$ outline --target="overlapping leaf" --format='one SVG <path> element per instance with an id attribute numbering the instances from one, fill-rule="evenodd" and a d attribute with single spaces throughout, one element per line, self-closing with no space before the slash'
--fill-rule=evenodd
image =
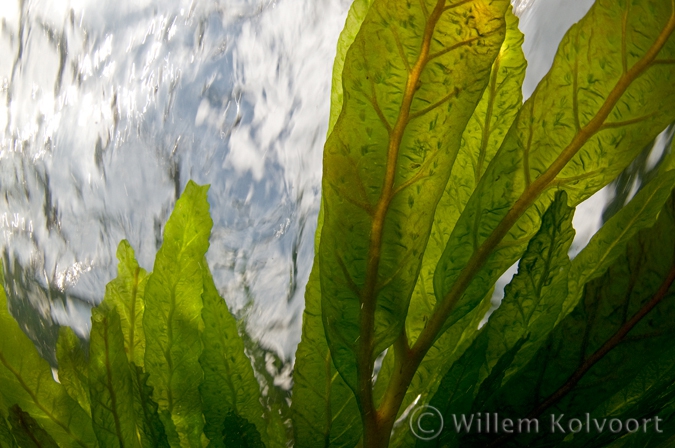
<path id="1" fill-rule="evenodd" d="M 118 246 L 117 253 L 118 263 L 118 276 L 106 286 L 106 301 L 110 302 L 116 306 L 121 320 L 122 330 L 124 334 L 125 348 L 130 362 L 142 367 L 143 363 L 145 346 L 145 338 L 143 328 L 143 313 L 145 304 L 143 299 L 148 276 L 147 272 L 139 266 L 135 258 L 134 250 L 126 240 L 122 240 Z"/>
<path id="2" fill-rule="evenodd" d="M 142 448 L 168 448 L 169 444 L 165 429 L 158 411 L 158 406 L 152 398 L 153 389 L 147 384 L 148 374 L 143 371 L 141 367 L 131 364 L 131 375 L 134 389 L 134 409 L 136 421 L 136 425 Z"/>
<path id="3" fill-rule="evenodd" d="M 190 181 L 177 203 L 165 227 L 163 243 L 156 257 L 153 271 L 145 289 L 145 311 L 143 315 L 143 325 L 146 337 L 145 368 L 149 375 L 149 383 L 154 389 L 154 397 L 161 410 L 169 412 L 180 437 L 182 446 L 201 447 L 201 442 L 203 424 L 202 407 L 198 388 L 203 376 L 198 360 L 202 350 L 200 331 L 203 326 L 201 317 L 202 303 L 202 263 L 208 246 L 212 222 L 206 197 L 208 187 L 200 187 Z"/>
<path id="4" fill-rule="evenodd" d="M 202 270 L 204 289 L 202 296 L 203 304 L 202 316 L 204 324 L 204 330 L 202 334 L 203 350 L 199 360 L 204 372 L 204 381 L 200 387 L 200 392 L 202 397 L 205 420 L 204 432 L 211 441 L 211 447 L 224 447 L 223 436 L 228 415 L 232 414 L 248 422 L 258 434 L 265 434 L 266 425 L 263 419 L 263 409 L 260 402 L 260 390 L 249 359 L 244 352 L 244 344 L 238 334 L 236 321 L 229 311 L 225 302 L 219 295 L 205 259 L 204 258 Z"/>
<path id="5" fill-rule="evenodd" d="M 551 446 L 561 442 L 571 430 L 568 423 L 570 418 L 582 418 L 590 411 L 590 419 L 597 418 L 600 424 L 608 416 L 594 414 L 591 410 L 608 410 L 602 404 L 623 390 L 624 397 L 633 395 L 631 382 L 663 354 L 663 347 L 672 340 L 672 323 L 675 313 L 675 196 L 671 196 L 654 227 L 641 232 L 628 244 L 626 252 L 616 260 L 604 275 L 586 285 L 583 298 L 569 315 L 554 329 L 540 349 L 527 365 L 503 384 L 502 388 L 486 402 L 482 410 L 512 417 L 540 418 L 543 424 L 552 425 L 551 416 L 562 416 L 562 431 L 556 426 L 556 431 L 542 431 L 538 433 L 505 435 L 486 440 L 485 435 L 469 434 L 461 442 L 470 446 Z"/>
<path id="6" fill-rule="evenodd" d="M 72 447 L 89 448 L 97 445 L 89 416 L 68 394 L 65 388 L 54 380 L 50 365 L 47 361 L 40 357 L 32 341 L 23 333 L 18 324 L 9 312 L 4 288 L 0 288 L 0 385 L 0 402 L 7 408 L 16 404 L 25 412 L 29 413 L 51 436 L 60 447 Z M 0 275 L 3 285 L 5 279 Z"/>
<path id="7" fill-rule="evenodd" d="M 0 411 L 0 448 L 17 448 L 16 442 L 5 417 L 4 412 Z"/>
<path id="8" fill-rule="evenodd" d="M 412 297 L 406 321 L 406 328 L 409 340 L 414 342 L 434 309 L 435 299 L 433 292 L 433 274 L 454 225 L 490 161 L 497 151 L 522 104 L 522 85 L 525 75 L 526 63 L 522 49 L 523 35 L 518 28 L 518 20 L 509 8 L 506 14 L 506 36 L 491 71 L 489 83 L 462 136 L 462 142 L 448 183 L 437 208 L 431 233 L 424 255 L 423 262 Z M 461 331 L 445 333 L 427 354 L 409 388 L 402 406 L 403 409 L 420 395 L 432 393 L 442 375 L 472 339 L 485 310 L 468 319 L 466 325 L 460 325 Z M 393 363 L 393 349 L 388 355 L 387 363 Z M 388 375 L 380 375 L 378 383 L 388 380 Z M 463 336 L 463 328 L 469 328 Z M 491 291 L 486 296 L 492 296 Z"/>
<path id="9" fill-rule="evenodd" d="M 565 300 L 563 312 L 561 318 L 568 314 L 577 303 L 583 291 L 583 286 L 591 280 L 603 274 L 615 259 L 625 251 L 626 244 L 639 230 L 652 226 L 675 185 L 675 170 L 662 171 L 649 183 L 625 206 L 614 215 L 593 237 L 584 249 L 573 259 L 569 279 L 569 294 Z"/>
<path id="10" fill-rule="evenodd" d="M 299 447 L 331 446 L 340 447 L 350 447 L 356 444 L 361 433 L 360 419 L 353 394 L 344 381 L 335 370 L 326 339 L 321 316 L 321 295 L 318 250 L 321 230 L 323 223 L 323 211 L 320 211 L 315 238 L 315 259 L 305 291 L 305 309 L 303 314 L 302 339 L 298 346 L 294 371 L 293 401 L 291 406 L 295 443 Z M 342 73 L 347 51 L 352 44 L 370 6 L 374 0 L 355 0 L 352 4 L 347 16 L 344 28 L 339 37 L 332 75 L 331 99 L 328 135 L 330 135 L 342 109 L 343 99 Z"/>
<path id="11" fill-rule="evenodd" d="M 566 193 L 560 192 L 543 217 L 540 229 L 529 243 L 526 251 L 519 263 L 518 272 L 505 290 L 505 296 L 499 308 L 494 312 L 476 340 L 457 362 L 448 370 L 430 404 L 441 410 L 449 424 L 452 420 L 451 414 L 470 414 L 472 409 L 477 407 L 480 412 L 478 391 L 484 389 L 490 376 L 498 376 L 497 389 L 508 371 L 516 370 L 527 362 L 555 323 L 567 292 L 568 273 L 570 264 L 567 252 L 574 236 L 572 225 L 573 210 L 566 205 Z M 445 446 L 450 442 L 457 444 L 456 433 L 447 431 L 431 443 L 417 442 L 423 446 Z"/>
<path id="12" fill-rule="evenodd" d="M 94 430 L 101 448 L 114 447 L 140 447 L 137 435 L 133 398 L 134 391 L 129 363 L 125 352 L 124 337 L 117 309 L 109 302 L 104 302 L 92 310 L 92 328 L 90 338 L 90 350 L 88 374 L 91 409 Z"/>
<path id="13" fill-rule="evenodd" d="M 570 205 L 578 204 L 611 180 L 634 158 L 637 153 L 675 118 L 675 111 L 671 106 L 675 98 L 675 86 L 671 81 L 675 68 L 671 61 L 675 55 L 675 6 L 672 2 L 656 0 L 638 2 L 598 0 L 584 18 L 570 29 L 562 41 L 551 70 L 525 104 L 458 221 L 435 273 L 434 290 L 438 303 L 434 317 L 429 320 L 425 334 L 426 344 L 440 331 L 454 324 L 478 305 L 487 290 L 512 263 L 519 258 L 527 241 L 539 225 L 541 212 L 550 202 L 555 191 L 561 189 L 567 191 Z"/>
<path id="14" fill-rule="evenodd" d="M 451 3 L 426 1 L 405 3 L 374 0 L 347 55 L 342 77 L 344 90 L 343 109 L 325 146 L 323 186 L 324 221 L 319 249 L 323 321 L 333 359 L 342 376 L 353 390 L 363 390 L 371 380 L 368 372 L 376 355 L 390 345 L 401 332 L 423 253 L 429 234 L 435 208 L 443 192 L 458 150 L 462 133 L 488 81 L 490 68 L 504 37 L 506 1 L 484 1 Z M 357 369 L 362 372 L 358 381 Z"/>
<path id="15" fill-rule="evenodd" d="M 56 350 L 57 354 L 59 382 L 63 385 L 69 395 L 80 404 L 80 405 L 88 414 L 90 411 L 88 373 L 88 349 L 83 342 L 74 332 L 70 327 L 60 327 Z"/>
<path id="16" fill-rule="evenodd" d="M 9 408 L 9 420 L 11 427 L 11 431 L 18 445 L 22 448 L 58 448 L 56 441 L 46 432 L 31 415 L 23 410 L 16 404 Z"/>

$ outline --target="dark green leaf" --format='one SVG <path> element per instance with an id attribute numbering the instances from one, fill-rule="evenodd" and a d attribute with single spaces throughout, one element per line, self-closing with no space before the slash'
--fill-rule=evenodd
<path id="1" fill-rule="evenodd" d="M 92 326 L 90 338 L 89 377 L 89 386 L 92 421 L 101 448 L 116 447 L 139 447 L 139 441 L 136 431 L 136 423 L 134 409 L 133 386 L 129 364 L 124 349 L 124 337 L 118 312 L 112 304 L 106 301 L 92 310 Z"/>
<path id="2" fill-rule="evenodd" d="M 58 369 L 59 381 L 64 387 L 69 395 L 78 402 L 83 409 L 88 413 L 90 412 L 89 395 L 89 385 L 87 376 L 88 362 L 87 358 L 88 354 L 88 348 L 70 327 L 61 327 L 59 330 L 59 336 L 56 349 L 58 362 Z"/>
<path id="3" fill-rule="evenodd" d="M 198 361 L 202 350 L 200 332 L 203 326 L 201 315 L 203 282 L 202 273 L 204 255 L 209 245 L 209 238 L 212 225 L 207 198 L 207 186 L 201 187 L 190 181 L 177 203 L 164 229 L 164 241 L 156 257 L 153 272 L 150 276 L 145 291 L 146 308 L 142 318 L 146 338 L 145 369 L 149 375 L 149 384 L 154 387 L 154 398 L 161 409 L 169 412 L 180 436 L 181 446 L 201 447 L 203 422 L 201 401 L 198 389 L 204 375 Z M 172 436 L 167 428 L 170 442 Z"/>
<path id="4" fill-rule="evenodd" d="M 597 415 L 592 412 L 620 391 L 626 395 L 631 395 L 631 382 L 655 360 L 663 354 L 663 347 L 672 342 L 672 323 L 675 318 L 675 227 L 675 196 L 671 196 L 653 228 L 642 231 L 628 243 L 625 254 L 617 258 L 604 275 L 586 285 L 583 298 L 574 309 L 553 331 L 530 362 L 503 385 L 502 389 L 489 400 L 484 410 L 514 417 L 538 418 L 551 428 L 551 415 L 564 415 L 561 425 L 564 431 L 542 431 L 537 434 L 514 434 L 513 438 L 492 439 L 491 444 L 476 433 L 464 438 L 463 444 L 479 446 L 552 446 L 562 441 L 570 431 L 568 424 L 570 418 L 581 418 L 590 412 L 590 418 L 604 419 L 607 415 Z M 675 382 L 674 376 L 669 382 Z"/>
<path id="5" fill-rule="evenodd" d="M 222 427 L 222 446 L 230 448 L 266 448 L 262 441 L 260 435 L 255 425 L 249 422 L 244 418 L 232 411 L 230 411 L 225 417 L 223 424 L 218 426 Z"/>
<path id="6" fill-rule="evenodd" d="M 17 448 L 16 442 L 5 417 L 5 414 L 0 410 L 0 448 Z"/>
<path id="7" fill-rule="evenodd" d="M 440 410 L 448 424 L 453 421 L 452 415 L 480 412 L 483 402 L 498 389 L 507 373 L 515 371 L 529 360 L 555 323 L 562 308 L 562 303 L 567 293 L 567 276 L 570 266 L 567 252 L 575 235 L 572 226 L 573 211 L 566 203 L 567 195 L 561 191 L 542 218 L 541 228 L 529 243 L 526 251 L 519 263 L 518 272 L 505 290 L 505 295 L 500 306 L 492 315 L 478 337 L 457 362 L 448 370 L 430 404 Z M 447 431 L 430 445 L 422 446 L 441 446 L 452 441 L 457 444 L 455 432 Z"/>
<path id="8" fill-rule="evenodd" d="M 609 219 L 593 237 L 585 248 L 576 256 L 572 262 L 569 279 L 569 293 L 565 301 L 562 317 L 568 314 L 577 303 L 582 294 L 584 285 L 591 280 L 603 274 L 615 259 L 623 253 L 628 242 L 639 230 L 652 226 L 675 185 L 675 170 L 662 171 L 625 206 Z"/>
<path id="9" fill-rule="evenodd" d="M 8 419 L 11 426 L 12 433 L 18 444 L 21 448 L 58 448 L 56 441 L 46 432 L 30 414 L 22 410 L 19 406 L 15 404 L 9 410 L 9 415 Z"/>
<path id="10" fill-rule="evenodd" d="M 263 410 L 260 400 L 260 390 L 249 359 L 244 352 L 244 344 L 238 334 L 236 321 L 229 311 L 225 302 L 218 292 L 205 259 L 202 264 L 204 290 L 202 295 L 203 305 L 202 316 L 204 324 L 204 330 L 202 334 L 203 351 L 199 359 L 204 372 L 204 381 L 199 389 L 202 398 L 205 420 L 204 432 L 211 441 L 212 447 L 223 447 L 222 442 L 223 426 L 227 420 L 226 416 L 232 412 L 257 427 L 258 433 L 266 435 L 266 425 L 263 419 Z"/>
<path id="11" fill-rule="evenodd" d="M 167 438 L 166 432 L 158 411 L 158 405 L 153 401 L 152 396 L 153 389 L 147 384 L 148 374 L 144 372 L 142 368 L 131 363 L 131 372 L 134 390 L 134 408 L 136 419 L 136 425 L 140 438 L 142 448 L 167 448 L 170 446 Z"/>
<path id="12" fill-rule="evenodd" d="M 88 448 L 96 446 L 96 440 L 89 415 L 69 396 L 65 388 L 54 380 L 51 368 L 48 362 L 41 358 L 31 340 L 25 335 L 9 312 L 4 288 L 0 288 L 0 386 L 1 400 L 4 406 L 18 405 L 32 416 L 54 439 L 62 447 L 75 447 Z"/>

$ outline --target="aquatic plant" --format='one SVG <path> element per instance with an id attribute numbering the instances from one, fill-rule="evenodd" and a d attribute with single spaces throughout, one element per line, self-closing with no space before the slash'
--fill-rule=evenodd
<path id="1" fill-rule="evenodd" d="M 599 0 L 564 37 L 550 71 L 525 103 L 521 91 L 526 65 L 521 48 L 523 39 L 507 0 L 355 0 L 340 39 L 334 68 L 329 129 L 324 155 L 322 202 L 315 244 L 316 257 L 307 287 L 302 339 L 295 358 L 292 405 L 266 400 L 237 324 L 215 286 L 205 258 L 212 225 L 205 187 L 189 182 L 164 229 L 164 237 L 151 274 L 140 268 L 127 241 L 120 242 L 118 276 L 107 286 L 104 301 L 94 309 L 88 349 L 70 329 L 62 327 L 57 348 L 58 380 L 9 312 L 4 291 L 0 291 L 0 446 L 122 447 L 211 446 L 383 447 L 388 446 L 497 446 L 644 447 L 670 446 L 675 435 L 675 350 L 671 343 L 675 313 L 675 160 L 671 149 L 642 189 L 603 225 L 585 248 L 571 260 L 568 254 L 574 235 L 572 219 L 576 206 L 619 176 L 675 118 L 675 0 Z M 497 279 L 515 262 L 519 266 L 498 308 L 486 319 Z"/>

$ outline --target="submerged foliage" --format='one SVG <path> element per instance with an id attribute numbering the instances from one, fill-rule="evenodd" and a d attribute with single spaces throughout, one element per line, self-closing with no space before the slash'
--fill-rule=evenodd
<path id="1" fill-rule="evenodd" d="M 92 328 L 87 345 L 68 328 L 61 329 L 57 347 L 58 379 L 10 314 L 4 290 L 0 290 L 0 447 L 60 446 L 65 447 L 275 447 L 487 446 L 492 447 L 668 447 L 675 436 L 675 354 L 669 342 L 675 330 L 675 158 L 670 148 L 637 194 L 613 215 L 580 253 L 570 260 L 575 207 L 621 174 L 675 119 L 675 0 L 599 0 L 564 37 L 550 71 L 525 103 L 520 92 L 526 68 L 518 22 L 506 0 L 355 0 L 337 47 L 328 137 L 324 155 L 323 195 L 315 243 L 316 257 L 307 287 L 302 339 L 296 355 L 292 404 L 272 401 L 260 388 L 265 372 L 254 368 L 236 322 L 214 284 L 205 256 L 212 226 L 205 188 L 189 182 L 165 227 L 163 243 L 151 274 L 140 268 L 127 241 L 120 242 L 118 277 L 108 284 L 103 302 L 92 311 Z M 497 279 L 515 262 L 519 266 L 498 308 L 485 321 Z M 433 428 L 432 413 L 417 412 L 431 408 L 446 426 Z"/>

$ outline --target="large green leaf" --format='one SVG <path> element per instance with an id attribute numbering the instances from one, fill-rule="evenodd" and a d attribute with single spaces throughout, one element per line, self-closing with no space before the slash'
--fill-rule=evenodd
<path id="1" fill-rule="evenodd" d="M 59 382 L 63 385 L 69 395 L 78 402 L 83 409 L 88 413 L 90 412 L 89 393 L 89 384 L 87 375 L 88 369 L 88 348 L 70 327 L 60 327 L 56 350 L 57 354 Z"/>
<path id="2" fill-rule="evenodd" d="M 204 380 L 199 389 L 202 397 L 205 420 L 204 432 L 211 441 L 211 447 L 225 447 L 222 435 L 228 414 L 232 413 L 254 425 L 259 434 L 266 434 L 266 425 L 263 419 L 263 410 L 260 400 L 260 389 L 252 368 L 251 362 L 244 352 L 244 344 L 238 333 L 236 320 L 230 313 L 224 300 L 218 293 L 205 258 L 202 267 L 204 290 L 202 295 L 203 305 L 202 316 L 204 324 L 204 330 L 202 334 L 203 351 L 199 359 L 204 373 Z"/>
<path id="3" fill-rule="evenodd" d="M 115 447 L 139 447 L 139 440 L 136 433 L 136 424 L 133 400 L 133 386 L 130 368 L 124 348 L 124 337 L 118 312 L 110 302 L 105 301 L 92 310 L 92 327 L 90 337 L 90 350 L 88 374 L 91 409 L 94 430 L 102 448 Z"/>
<path id="4" fill-rule="evenodd" d="M 9 312 L 7 300 L 4 288 L 0 288 L 0 386 L 0 404 L 7 408 L 16 404 L 23 410 L 31 415 L 54 439 L 62 447 L 74 447 L 89 448 L 97 445 L 89 415 L 70 396 L 62 385 L 54 381 L 52 371 L 48 362 L 40 357 L 33 343 L 23 332 L 16 321 Z M 3 285 L 5 279 L 0 275 Z"/>
<path id="5" fill-rule="evenodd" d="M 136 426 L 140 439 L 142 448 L 166 448 L 170 447 L 167 437 L 164 425 L 158 411 L 158 406 L 152 398 L 153 389 L 147 384 L 148 374 L 144 372 L 142 368 L 131 363 L 131 373 L 134 389 L 134 408 L 136 420 Z"/>
<path id="6" fill-rule="evenodd" d="M 489 83 L 462 136 L 462 142 L 448 183 L 437 208 L 432 229 L 417 282 L 411 300 L 406 321 L 408 340 L 415 341 L 434 309 L 433 280 L 434 270 L 445 247 L 451 231 L 490 161 L 497 151 L 522 104 L 522 85 L 525 75 L 526 63 L 522 49 L 523 35 L 518 28 L 518 20 L 509 8 L 506 14 L 506 35 L 498 56 L 493 64 Z M 433 392 L 441 376 L 456 359 L 475 335 L 477 321 L 481 320 L 485 310 L 468 319 L 467 325 L 460 326 L 461 331 L 445 333 L 428 352 L 408 390 L 401 409 L 405 408 L 414 400 Z M 383 387 L 382 383 L 390 379 L 386 374 L 378 377 L 378 388 Z M 393 349 L 388 355 L 388 363 L 393 364 Z M 491 291 L 486 296 L 492 296 Z"/>
<path id="7" fill-rule="evenodd" d="M 327 135 L 330 135 L 342 109 L 343 101 L 343 90 L 342 75 L 345 61 L 348 49 L 352 45 L 370 7 L 374 0 L 354 0 L 348 12 L 343 30 L 340 34 L 337 45 L 336 54 L 333 66 L 332 75 L 331 100 L 329 122 Z"/>
<path id="8" fill-rule="evenodd" d="M 106 301 L 112 302 L 116 306 L 121 319 L 122 330 L 124 334 L 125 348 L 130 362 L 142 367 L 143 363 L 145 346 L 145 338 L 143 330 L 143 313 L 145 305 L 143 298 L 148 277 L 147 272 L 139 266 L 135 258 L 134 250 L 126 240 L 122 240 L 117 248 L 118 268 L 118 276 L 106 285 Z"/>
<path id="9" fill-rule="evenodd" d="M 160 408 L 170 414 L 180 436 L 182 446 L 201 447 L 201 442 L 203 424 L 202 407 L 199 390 L 203 375 L 198 360 L 202 350 L 200 332 L 203 326 L 201 315 L 203 282 L 202 273 L 204 255 L 209 245 L 209 238 L 212 225 L 207 198 L 207 186 L 201 187 L 190 181 L 175 207 L 165 227 L 163 243 L 156 257 L 153 271 L 145 289 L 145 311 L 143 315 L 143 325 L 146 339 L 145 368 L 149 375 L 149 383 L 154 389 L 154 397 Z"/>
<path id="10" fill-rule="evenodd" d="M 664 347 L 661 354 L 655 359 L 649 362 L 629 384 L 611 397 L 600 406 L 593 411 L 593 415 L 609 420 L 615 418 L 627 423 L 629 419 L 635 419 L 640 423 L 642 436 L 646 436 L 643 444 L 636 446 L 655 447 L 659 439 L 663 440 L 675 436 L 675 431 L 670 418 L 675 410 L 675 385 L 672 381 L 675 377 L 675 347 Z M 590 431 L 577 434 L 565 445 L 584 446 L 608 446 L 618 436 L 608 431 L 602 432 Z M 637 437 L 630 443 L 636 443 L 641 437 Z M 655 420 L 657 416 L 660 420 L 657 427 Z M 629 433 L 627 439 L 633 439 Z"/>
<path id="11" fill-rule="evenodd" d="M 563 312 L 559 320 L 570 312 L 577 303 L 583 292 L 584 285 L 591 280 L 603 274 L 615 259 L 625 251 L 626 244 L 639 230 L 652 226 L 675 185 L 675 170 L 663 171 L 642 189 L 629 203 L 612 216 L 592 238 L 584 249 L 573 259 L 569 279 L 569 294 L 565 300 Z"/>
<path id="12" fill-rule="evenodd" d="M 325 336 L 321 315 L 321 295 L 318 250 L 323 220 L 323 204 L 322 202 L 315 238 L 315 258 L 305 291 L 305 308 L 303 314 L 302 337 L 297 349 L 294 370 L 293 400 L 291 406 L 295 444 L 299 447 L 351 447 L 356 444 L 361 433 L 360 419 L 353 394 L 335 369 Z M 343 91 L 342 74 L 347 51 L 352 44 L 373 0 L 355 0 L 351 6 L 338 41 L 332 76 L 330 114 L 327 135 L 331 134 L 343 106 Z"/>
<path id="13" fill-rule="evenodd" d="M 480 389 L 486 387 L 483 381 L 492 376 L 498 377 L 497 388 L 509 371 L 517 370 L 529 360 L 555 323 L 567 292 L 568 273 L 570 264 L 567 252 L 574 237 L 572 225 L 573 209 L 567 206 L 565 193 L 561 191 L 543 216 L 540 229 L 528 244 L 528 248 L 519 262 L 518 272 L 507 287 L 500 307 L 493 313 L 477 338 L 458 361 L 448 370 L 430 404 L 440 410 L 450 425 L 452 414 L 467 414 L 478 405 L 474 401 Z M 446 431 L 431 444 L 417 443 L 423 446 L 443 446 L 451 442 L 456 443 L 454 431 Z"/>
<path id="14" fill-rule="evenodd" d="M 17 448 L 16 442 L 5 417 L 4 412 L 0 410 L 0 448 Z"/>
<path id="15" fill-rule="evenodd" d="M 630 1 L 598 0 L 583 19 L 572 27 L 563 39 L 550 71 L 524 105 L 497 154 L 490 164 L 455 227 L 435 273 L 434 290 L 437 300 L 436 309 L 417 342 L 419 351 L 432 344 L 436 336 L 475 308 L 501 274 L 522 255 L 526 242 L 540 223 L 541 212 L 551 201 L 555 191 L 562 189 L 568 193 L 570 206 L 578 204 L 611 180 L 674 118 L 675 85 L 670 81 L 675 74 L 675 39 L 670 38 L 675 27 L 675 4 L 660 0 Z"/>
<path id="16" fill-rule="evenodd" d="M 321 316 L 321 291 L 320 284 L 318 250 L 323 219 L 323 210 L 320 210 L 315 239 L 315 259 L 305 291 L 305 307 L 303 315 L 302 338 L 298 346 L 294 368 L 293 400 L 291 406 L 295 444 L 299 447 L 316 447 L 320 446 L 351 447 L 356 444 L 361 433 L 360 420 L 353 394 L 335 370 L 324 332 Z M 345 26 L 338 40 L 336 55 L 333 67 L 329 124 L 327 135 L 331 134 L 343 106 L 343 91 L 342 74 L 347 51 L 352 44 L 370 6 L 374 0 L 355 0 L 351 6 L 346 19 Z"/>
<path id="17" fill-rule="evenodd" d="M 260 435 L 255 425 L 251 423 L 232 410 L 226 414 L 223 423 L 218 426 L 222 429 L 221 442 L 218 446 L 245 448 L 265 448 Z"/>
<path id="18" fill-rule="evenodd" d="M 343 109 L 325 146 L 323 185 L 324 221 L 319 249 L 323 322 L 335 365 L 349 386 L 356 391 L 362 406 L 369 407 L 372 364 L 376 356 L 391 344 L 401 333 L 433 219 L 434 210 L 444 190 L 459 147 L 462 133 L 489 80 L 490 68 L 501 46 L 505 30 L 504 15 L 509 2 L 480 0 L 446 5 L 444 1 L 398 2 L 374 0 L 346 57 L 343 75 Z"/>
<path id="19" fill-rule="evenodd" d="M 592 410 L 607 410 L 602 404 L 623 390 L 624 398 L 634 395 L 632 380 L 663 354 L 663 348 L 672 342 L 672 324 L 675 314 L 675 196 L 671 196 L 653 228 L 641 231 L 628 245 L 625 253 L 617 259 L 603 276 L 587 284 L 582 299 L 575 308 L 553 331 L 529 363 L 503 384 L 502 388 L 488 400 L 483 409 L 504 415 L 540 418 L 541 424 L 552 425 L 551 415 L 562 416 L 561 430 L 524 434 L 502 435 L 496 439 L 474 433 L 464 437 L 462 444 L 468 446 L 553 446 L 563 440 L 570 431 L 568 424 L 570 418 L 582 418 L 590 411 L 590 418 L 604 419 L 606 415 L 597 415 Z"/>
<path id="20" fill-rule="evenodd" d="M 11 431 L 18 445 L 22 448 L 58 448 L 56 441 L 46 432 L 30 414 L 22 410 L 19 405 L 14 404 L 9 410 L 9 416 L 8 420 L 11 425 Z"/>
<path id="21" fill-rule="evenodd" d="M 297 349 L 294 376 L 293 398 L 291 407 L 296 446 L 301 448 L 328 447 L 352 447 L 356 445 L 361 434 L 361 422 L 354 395 L 335 369 L 326 340 L 321 316 L 319 260 L 316 256 L 306 288 L 305 297 L 305 309 L 303 314 L 302 339 Z M 315 243 L 315 253 L 318 249 L 324 214 L 320 212 Z"/>

